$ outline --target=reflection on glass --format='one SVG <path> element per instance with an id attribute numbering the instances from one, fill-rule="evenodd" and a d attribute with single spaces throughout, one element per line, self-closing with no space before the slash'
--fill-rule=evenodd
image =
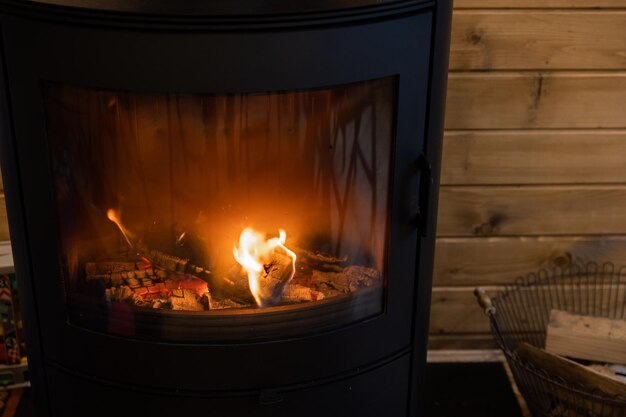
<path id="1" fill-rule="evenodd" d="M 299 310 L 310 326 L 341 325 L 380 313 L 383 305 L 384 267 L 395 92 L 394 77 L 332 88 L 278 93 L 211 95 L 108 91 L 51 83 L 44 84 L 47 127 L 55 185 L 61 257 L 70 317 L 98 330 L 133 336 L 145 336 L 147 326 L 166 327 L 171 313 L 211 317 Z M 334 319 L 300 307 L 332 305 Z"/>

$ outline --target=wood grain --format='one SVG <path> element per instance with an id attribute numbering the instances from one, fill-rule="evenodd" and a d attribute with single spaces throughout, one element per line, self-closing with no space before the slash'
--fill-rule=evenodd
<path id="1" fill-rule="evenodd" d="M 626 128 L 623 106 L 626 101 L 626 72 L 490 72 L 486 73 L 464 72 L 458 72 L 449 74 L 446 117 L 446 128 L 451 129 L 500 129 L 575 128 Z"/>
<path id="2" fill-rule="evenodd" d="M 626 183 L 626 130 L 597 130 L 593 130 L 481 131 L 450 131 L 445 134 L 443 150 L 442 184 L 545 184 Z"/>
<path id="3" fill-rule="evenodd" d="M 543 236 L 539 237 L 500 237 L 478 238 L 437 238 L 434 274 L 434 286 L 470 286 L 510 284 L 515 278 L 543 268 L 564 267 L 570 264 L 573 260 L 585 263 L 592 261 L 600 263 L 612 262 L 618 266 L 626 265 L 626 236 Z"/>
<path id="4" fill-rule="evenodd" d="M 619 318 L 615 319 L 600 317 L 577 315 L 562 310 L 552 310 L 547 331 L 545 350 L 551 353 L 577 359 L 581 359 L 604 363 L 626 364 L 626 319 Z M 626 396 L 626 383 L 622 384 L 622 393 Z"/>
<path id="5" fill-rule="evenodd" d="M 441 188 L 438 230 L 438 235 L 444 237 L 464 236 L 561 235 L 610 234 L 626 234 L 626 185 L 586 186 L 526 186 L 522 187 L 504 186 L 447 186 Z"/>
<path id="6" fill-rule="evenodd" d="M 454 5 L 455 9 L 472 8 L 542 8 L 546 9 L 553 8 L 567 8 L 571 9 L 582 8 L 625 8 L 624 0 L 455 0 Z"/>
<path id="7" fill-rule="evenodd" d="M 456 11 L 453 18 L 450 69 L 455 70 L 518 69 L 528 70 L 565 69 L 626 69 L 626 11 L 559 11 L 555 12 L 539 11 L 514 11 Z"/>
<path id="8" fill-rule="evenodd" d="M 432 294 L 431 307 L 430 334 L 487 334 L 490 332 L 489 321 L 487 317 L 479 306 L 473 293 L 474 287 L 446 288 L 448 287 L 434 287 Z M 484 287 L 489 295 L 493 295 L 503 287 Z"/>

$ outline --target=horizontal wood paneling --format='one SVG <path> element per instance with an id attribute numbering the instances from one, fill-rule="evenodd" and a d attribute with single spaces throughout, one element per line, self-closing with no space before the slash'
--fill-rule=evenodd
<path id="1" fill-rule="evenodd" d="M 441 194 L 431 322 L 431 348 L 479 348 L 493 342 L 488 322 L 473 295 L 474 286 L 490 286 L 492 290 L 540 268 L 566 265 L 574 259 L 626 263 L 626 162 L 626 2 L 622 0 L 455 0 L 446 121 L 447 132 L 444 139 Z"/>
<path id="2" fill-rule="evenodd" d="M 562 11 L 556 12 L 515 10 L 517 11 L 457 11 L 454 15 L 454 20 L 452 28 L 450 70 L 523 69 L 537 70 L 552 69 L 626 69 L 626 11 L 614 11 L 610 13 L 594 11 Z"/>
<path id="3" fill-rule="evenodd" d="M 438 236 L 487 236 L 510 235 L 573 235 L 596 234 L 626 234 L 626 184 L 613 186 L 538 186 L 516 187 L 509 186 L 493 187 L 470 186 L 466 187 L 449 186 L 441 188 L 438 230 Z"/>
<path id="4" fill-rule="evenodd" d="M 590 311 L 606 315 L 615 308 L 617 300 L 624 296 L 624 286 L 626 279 L 622 274 L 621 279 L 621 290 L 617 291 L 617 284 L 615 280 L 611 285 L 600 286 L 594 285 L 559 285 L 540 291 L 534 286 L 525 286 L 515 289 L 491 286 L 481 286 L 492 299 L 503 291 L 515 291 L 519 295 L 506 299 L 510 301 L 497 307 L 502 311 L 507 311 L 513 314 L 512 321 L 521 324 L 526 322 L 531 326 L 525 329 L 534 331 L 543 330 L 539 325 L 540 318 L 544 316 L 546 326 L 551 304 L 565 311 Z M 475 287 L 435 287 L 432 293 L 432 297 L 430 329 L 432 333 L 439 334 L 484 334 L 490 331 L 489 321 L 484 312 L 483 308 L 479 306 L 474 295 Z M 552 293 L 554 298 L 543 298 L 548 293 Z"/>
<path id="5" fill-rule="evenodd" d="M 571 9 L 580 8 L 626 8 L 623 0 L 454 0 L 454 6 L 456 9 L 469 8 L 567 8 Z"/>
<path id="6" fill-rule="evenodd" d="M 520 130 L 518 131 L 450 131 L 445 134 L 443 150 L 442 184 L 552 184 L 571 183 L 575 184 L 594 183 L 626 183 L 626 130 L 609 131 L 605 130 L 572 130 L 556 131 L 550 130 L 536 131 Z"/>
<path id="7" fill-rule="evenodd" d="M 584 262 L 612 262 L 619 266 L 626 265 L 626 236 L 543 236 L 537 237 L 485 238 L 441 238 L 437 239 L 434 275 L 434 286 L 461 286 L 502 285 L 511 284 L 518 277 L 543 268 L 564 267 L 573 261 Z"/>
<path id="8" fill-rule="evenodd" d="M 434 334 L 449 333 L 463 334 L 466 333 L 480 333 L 485 334 L 490 332 L 489 321 L 481 307 L 479 306 L 473 293 L 474 288 L 463 287 L 461 288 L 449 288 L 439 287 L 433 289 L 431 304 L 431 309 L 430 332 Z M 496 287 L 484 287 L 491 296 L 503 288 Z"/>
<path id="9" fill-rule="evenodd" d="M 505 129 L 546 128 L 619 128 L 626 127 L 624 108 L 626 101 L 626 72 L 559 72 L 551 73 L 529 72 L 493 72 L 489 73 L 453 72 L 449 76 L 446 118 L 446 128 L 451 129 Z"/>

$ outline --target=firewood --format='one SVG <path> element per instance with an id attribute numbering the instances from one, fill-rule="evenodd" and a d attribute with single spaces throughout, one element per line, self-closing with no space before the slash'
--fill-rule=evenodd
<path id="1" fill-rule="evenodd" d="M 122 302 L 132 301 L 134 294 L 130 287 L 126 286 L 122 286 L 120 287 L 116 287 L 109 289 L 105 290 L 105 299 L 108 303 L 117 302 L 117 303 Z"/>
<path id="2" fill-rule="evenodd" d="M 173 310 L 192 311 L 202 311 L 205 309 L 199 298 L 194 290 L 188 289 L 183 289 L 175 293 L 181 296 L 177 296 L 173 293 L 170 299 L 171 304 Z"/>
<path id="3" fill-rule="evenodd" d="M 208 290 L 208 286 L 205 281 L 193 276 L 178 274 L 180 275 L 174 275 L 167 279 L 164 284 L 166 288 L 171 290 L 178 289 L 185 290 L 185 289 L 194 291 L 198 297 L 202 297 Z"/>
<path id="4" fill-rule="evenodd" d="M 105 262 L 87 262 L 85 265 L 85 271 L 87 275 L 91 276 L 104 274 L 109 275 L 113 273 L 118 273 L 135 270 L 135 262 L 125 262 L 107 261 Z"/>
<path id="5" fill-rule="evenodd" d="M 260 307 L 274 306 L 280 303 L 285 286 L 293 276 L 295 272 L 292 258 L 280 251 L 280 248 L 275 248 L 264 261 L 263 269 L 258 276 L 258 292 L 255 298 Z"/>
<path id="6" fill-rule="evenodd" d="M 544 372 L 554 378 L 560 378 L 573 386 L 583 386 L 590 390 L 598 392 L 608 397 L 622 399 L 626 400 L 626 384 L 616 379 L 607 376 L 594 370 L 570 360 L 535 347 L 526 343 L 521 343 L 516 347 L 516 352 L 520 359 L 528 364 L 532 364 L 535 368 Z M 555 391 L 562 402 L 571 402 L 576 399 L 572 391 Z"/>
<path id="7" fill-rule="evenodd" d="M 210 281 L 212 277 L 209 269 L 197 265 L 189 259 L 185 258 L 182 258 L 154 249 L 147 247 L 141 240 L 134 245 L 138 255 L 143 257 L 150 261 L 154 265 L 161 269 L 174 273 L 194 275 L 208 282 Z M 147 275 L 156 275 L 157 271 L 152 270 L 152 274 L 148 270 Z"/>
<path id="8" fill-rule="evenodd" d="M 345 274 L 341 272 L 327 272 L 314 270 L 312 273 L 312 277 L 310 281 L 311 287 L 323 293 L 328 297 L 349 293 L 349 283 Z"/>
<path id="9" fill-rule="evenodd" d="M 256 303 L 250 291 L 248 277 L 246 273 L 239 264 L 232 266 L 226 275 L 220 278 L 214 277 L 211 282 L 210 289 L 211 294 L 216 298 L 220 300 L 224 300 L 229 299 L 238 304 L 243 305 L 252 305 Z"/>
<path id="10" fill-rule="evenodd" d="M 136 288 L 141 287 L 141 284 L 139 280 L 135 278 L 129 278 L 131 279 L 126 279 L 126 282 L 128 286 L 132 289 Z"/>
<path id="11" fill-rule="evenodd" d="M 344 271 L 348 278 L 350 292 L 352 292 L 378 284 L 381 280 L 381 275 L 377 270 L 367 267 L 357 265 L 353 265 L 346 268 Z"/>
<path id="12" fill-rule="evenodd" d="M 324 294 L 320 292 L 304 286 L 290 283 L 286 286 L 282 295 L 282 302 L 287 303 L 293 303 L 309 301 L 315 301 L 320 300 L 325 298 Z"/>
<path id="13" fill-rule="evenodd" d="M 369 287 L 380 284 L 381 280 L 380 273 L 374 269 L 361 266 L 350 266 L 339 272 L 326 272 L 316 270 L 312 271 L 312 277 L 310 283 L 311 287 L 323 293 L 327 296 L 334 296 L 342 294 L 346 294 L 357 291 L 360 289 Z"/>
<path id="14" fill-rule="evenodd" d="M 583 359 L 602 362 L 626 364 L 626 320 L 614 319 L 577 315 L 558 310 L 552 310 L 547 331 L 546 350 L 552 353 L 579 359 Z"/>
<path id="15" fill-rule="evenodd" d="M 297 248 L 293 251 L 297 254 L 297 269 L 299 273 L 305 274 L 309 274 L 314 270 L 332 272 L 341 272 L 344 268 L 347 261 L 347 256 L 339 258 L 307 250 Z"/>
<path id="16" fill-rule="evenodd" d="M 241 308 L 250 307 L 252 304 L 247 304 L 249 305 L 239 303 L 230 299 L 217 300 L 210 296 L 208 298 L 210 310 L 218 310 L 234 308 Z"/>

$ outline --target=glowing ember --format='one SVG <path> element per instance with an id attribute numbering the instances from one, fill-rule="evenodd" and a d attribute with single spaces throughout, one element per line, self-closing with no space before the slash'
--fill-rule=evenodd
<path id="1" fill-rule="evenodd" d="M 295 273 L 296 254 L 284 246 L 286 239 L 286 232 L 280 228 L 278 237 L 267 240 L 263 234 L 255 231 L 251 228 L 246 228 L 241 233 L 238 247 L 233 247 L 233 253 L 236 260 L 247 272 L 250 291 L 254 297 L 258 306 L 263 307 L 274 305 L 279 302 L 285 286 L 293 277 Z"/>
<path id="2" fill-rule="evenodd" d="M 109 209 L 107 212 L 107 216 L 109 220 L 116 224 L 126 240 L 131 249 L 133 246 L 130 239 L 134 237 L 131 232 L 130 232 L 122 225 L 121 220 L 121 213 L 119 210 Z"/>

